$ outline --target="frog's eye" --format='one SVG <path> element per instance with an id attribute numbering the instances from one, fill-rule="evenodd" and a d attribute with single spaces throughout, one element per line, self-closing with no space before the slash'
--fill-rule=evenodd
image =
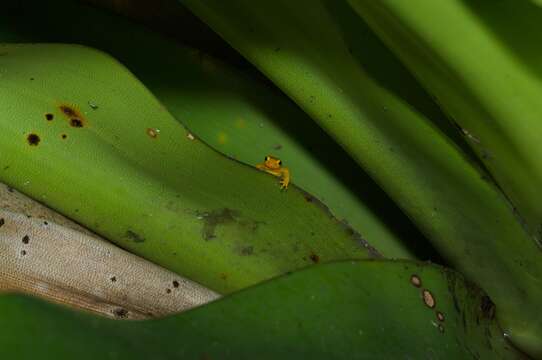
<path id="1" fill-rule="evenodd" d="M 264 159 L 264 161 L 269 161 L 269 156 L 266 156 Z"/>
<path id="2" fill-rule="evenodd" d="M 282 161 L 280 160 L 279 159 L 277 163 L 279 164 L 277 165 L 280 165 L 282 164 Z"/>

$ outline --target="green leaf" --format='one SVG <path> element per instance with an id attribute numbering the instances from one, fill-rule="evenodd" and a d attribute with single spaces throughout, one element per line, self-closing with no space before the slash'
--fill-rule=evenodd
<path id="1" fill-rule="evenodd" d="M 71 1 L 56 1 L 52 4 L 23 1 L 17 7 L 16 11 L 0 13 L 0 41 L 19 42 L 59 42 L 84 44 L 106 51 L 127 66 L 164 105 L 172 115 L 197 136 L 217 150 L 244 163 L 252 165 L 262 162 L 263 157 L 269 154 L 278 155 L 292 172 L 293 182 L 324 202 L 336 217 L 345 221 L 364 236 L 384 256 L 394 258 L 438 258 L 419 231 L 386 195 L 329 136 L 291 101 L 249 73 L 232 68 L 196 50 L 184 48 L 126 20 Z M 196 30 L 187 27 L 183 18 L 180 22 L 184 38 Z M 70 22 L 64 21 L 69 16 Z"/>
<path id="2" fill-rule="evenodd" d="M 0 347 L 2 355 L 19 359 L 161 359 L 172 358 L 195 359 L 362 359 L 423 358 L 442 359 L 491 358 L 513 359 L 522 357 L 507 344 L 493 316 L 494 309 L 487 296 L 456 273 L 432 265 L 389 261 L 362 261 L 337 263 L 313 267 L 239 292 L 197 309 L 164 319 L 136 322 L 108 320 L 71 312 L 38 301 L 16 296 L 0 296 L 0 322 L 3 326 Z"/>
<path id="3" fill-rule="evenodd" d="M 335 17 L 330 9 L 336 2 L 307 0 L 291 1 L 263 1 L 256 4 L 245 0 L 224 2 L 215 0 L 198 1 L 184 0 L 187 5 L 279 86 L 339 142 L 400 206 L 419 227 L 451 265 L 482 286 L 496 304 L 507 331 L 511 331 L 533 343 L 541 337 L 540 319 L 532 316 L 538 313 L 541 297 L 542 264 L 539 250 L 516 217 L 513 208 L 487 174 L 472 163 L 470 159 L 421 112 L 407 104 L 405 100 L 380 82 L 373 72 L 348 51 L 348 38 L 342 33 L 342 19 Z M 362 1 L 365 6 L 380 6 L 381 1 Z M 403 7 L 418 8 L 400 1 L 395 1 Z M 380 55 L 367 51 L 366 56 L 376 58 Z M 436 11 L 439 5 L 426 0 Z M 281 47 L 280 53 L 272 50 Z"/>
<path id="4" fill-rule="evenodd" d="M 219 292 L 230 292 L 304 266 L 333 260 L 377 256 L 373 249 L 354 231 L 331 216 L 319 201 L 294 186 L 281 192 L 276 178 L 228 159 L 192 137 L 126 69 L 105 54 L 85 47 L 64 45 L 2 45 L 0 49 L 0 67 L 2 71 L 0 134 L 0 179 L 89 227 L 120 246 Z"/>

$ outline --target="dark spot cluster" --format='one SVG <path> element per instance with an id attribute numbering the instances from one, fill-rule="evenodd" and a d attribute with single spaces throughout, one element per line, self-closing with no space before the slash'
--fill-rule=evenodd
<path id="1" fill-rule="evenodd" d="M 5 219 L 4 218 L 0 218 L 0 227 L 2 227 L 5 223 Z"/>
<path id="2" fill-rule="evenodd" d="M 65 105 L 60 105 L 59 108 L 62 114 L 63 114 L 68 118 L 70 126 L 76 128 L 83 128 L 85 124 L 83 115 L 74 107 L 69 105 L 63 104 Z"/>
<path id="3" fill-rule="evenodd" d="M 24 245 L 28 245 L 30 241 L 30 237 L 28 235 L 24 235 L 22 238 L 22 242 Z M 24 249 L 20 251 L 21 256 L 25 256 L 27 255 L 27 251 Z"/>

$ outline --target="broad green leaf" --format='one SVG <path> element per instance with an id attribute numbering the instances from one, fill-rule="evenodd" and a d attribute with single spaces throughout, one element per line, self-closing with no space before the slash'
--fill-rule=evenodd
<path id="1" fill-rule="evenodd" d="M 71 312 L 31 299 L 14 296 L 0 296 L 0 353 L 6 358 L 29 359 L 279 359 L 515 359 L 523 358 L 506 341 L 493 317 L 494 306 L 483 293 L 456 273 L 433 265 L 387 261 L 362 261 L 337 263 L 312 267 L 239 292 L 197 309 L 164 319 L 139 322 L 106 320 Z"/>
<path id="2" fill-rule="evenodd" d="M 0 45 L 1 86 L 0 91 L 0 179 L 74 219 L 124 248 L 219 292 L 227 293 L 304 266 L 340 259 L 365 258 L 378 255 L 360 235 L 333 217 L 319 201 L 294 186 L 282 192 L 275 177 L 228 159 L 190 135 L 144 87 L 125 68 L 105 54 L 82 46 L 60 45 Z"/>
<path id="3" fill-rule="evenodd" d="M 52 4 L 22 1 L 15 11 L 0 13 L 0 41 L 60 42 L 84 44 L 101 49 L 111 54 L 126 66 L 141 80 L 178 120 L 204 141 L 225 154 L 247 164 L 254 165 L 261 162 L 266 155 L 273 154 L 280 157 L 292 172 L 293 182 L 324 202 L 338 219 L 343 219 L 366 238 L 386 257 L 399 258 L 438 258 L 420 233 L 385 194 L 330 137 L 293 103 L 282 94 L 258 80 L 251 74 L 234 69 L 198 51 L 182 47 L 126 20 L 71 1 L 56 1 Z M 422 100 L 422 105 L 432 113 L 436 110 Z M 185 33 L 190 33 L 183 19 L 179 19 Z M 405 78 L 406 71 L 389 75 Z M 419 93 L 415 92 L 412 101 L 420 98 Z M 63 20 L 69 16 L 69 23 Z"/>
<path id="4" fill-rule="evenodd" d="M 498 315 L 509 333 L 520 338 L 539 339 L 542 332 L 541 322 L 536 316 L 542 296 L 542 264 L 539 250 L 518 220 L 513 207 L 488 175 L 473 164 L 466 154 L 428 119 L 426 114 L 409 105 L 406 100 L 372 74 L 376 70 L 366 66 L 348 50 L 349 39 L 342 30 L 343 19 L 335 16 L 332 10 L 336 2 L 321 0 L 282 0 L 254 2 L 243 0 L 225 2 L 214 0 L 182 0 L 186 4 L 280 87 L 337 140 L 401 207 L 418 226 L 450 264 L 484 288 L 498 306 Z M 366 6 L 379 6 L 382 1 L 360 1 Z M 400 0 L 395 2 L 406 8 L 410 7 Z M 435 1 L 424 1 L 436 9 Z M 378 56 L 367 51 L 366 57 Z"/>

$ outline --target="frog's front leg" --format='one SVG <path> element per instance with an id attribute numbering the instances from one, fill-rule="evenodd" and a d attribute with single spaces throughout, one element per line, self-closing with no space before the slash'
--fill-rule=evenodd
<path id="1" fill-rule="evenodd" d="M 281 177 L 280 184 L 282 189 L 287 189 L 290 182 L 290 173 L 288 168 L 283 168 L 279 171 L 281 172 Z"/>

